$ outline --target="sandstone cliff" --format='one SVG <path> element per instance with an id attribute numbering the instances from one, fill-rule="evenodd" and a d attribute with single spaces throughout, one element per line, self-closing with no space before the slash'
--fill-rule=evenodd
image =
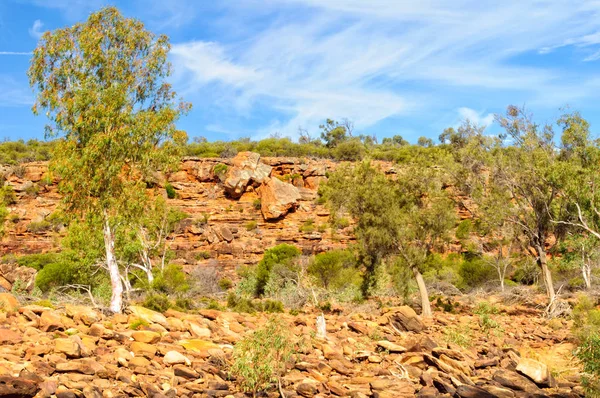
<path id="1" fill-rule="evenodd" d="M 232 272 L 237 265 L 256 263 L 265 250 L 280 243 L 292 243 L 308 254 L 346 246 L 353 240 L 351 227 L 333 229 L 328 225 L 329 213 L 326 207 L 316 202 L 318 186 L 339 163 L 331 161 L 294 158 L 261 158 L 258 154 L 247 152 L 230 159 L 204 158 L 184 158 L 178 172 L 165 176 L 157 175 L 159 190 L 166 196 L 164 187 L 167 182 L 174 187 L 177 195 L 175 199 L 168 199 L 169 205 L 176 207 L 190 215 L 176 232 L 171 247 L 177 254 L 177 260 L 187 268 L 211 264 Z M 33 162 L 14 168 L 4 167 L 5 182 L 14 188 L 17 202 L 8 207 L 9 215 L 5 227 L 5 234 L 0 244 L 0 255 L 46 252 L 58 249 L 62 231 L 59 225 L 48 223 L 60 202 L 56 184 L 47 178 L 47 163 Z M 391 163 L 378 162 L 387 173 L 394 173 Z"/>

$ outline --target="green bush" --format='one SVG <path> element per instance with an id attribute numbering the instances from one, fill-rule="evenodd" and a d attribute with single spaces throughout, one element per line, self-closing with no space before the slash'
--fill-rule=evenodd
<path id="1" fill-rule="evenodd" d="M 226 174 L 228 170 L 228 166 L 224 164 L 220 163 L 217 163 L 213 168 L 213 173 L 220 178 Z"/>
<path id="2" fill-rule="evenodd" d="M 35 221 L 30 223 L 27 227 L 27 231 L 35 234 L 44 232 L 48 231 L 52 229 L 52 225 L 47 221 L 45 220 L 41 220 L 43 221 Z"/>
<path id="3" fill-rule="evenodd" d="M 74 284 L 88 285 L 92 287 L 97 286 L 104 279 L 108 277 L 104 274 L 97 275 L 90 269 L 80 264 L 60 258 L 57 262 L 48 263 L 44 264 L 42 269 L 37 274 L 35 284 L 42 292 L 47 292 L 54 288 Z"/>
<path id="4" fill-rule="evenodd" d="M 246 230 L 249 231 L 255 230 L 258 226 L 258 225 L 257 221 L 253 220 L 249 221 L 245 224 L 245 226 Z"/>
<path id="5" fill-rule="evenodd" d="M 172 184 L 168 183 L 166 183 L 165 186 L 165 190 L 169 199 L 174 199 L 178 196 L 177 195 L 176 191 Z"/>
<path id="6" fill-rule="evenodd" d="M 292 340 L 288 325 L 276 318 L 271 318 L 264 327 L 257 329 L 250 335 L 241 340 L 235 345 L 233 356 L 234 360 L 231 370 L 244 392 L 251 393 L 255 396 L 258 392 L 266 390 L 273 383 L 277 382 L 285 373 L 287 364 L 292 358 L 295 350 L 295 346 Z"/>
<path id="7" fill-rule="evenodd" d="M 0 188 L 0 203 L 1 203 L 6 206 L 9 206 L 17 203 L 17 199 L 13 189 L 11 185 L 5 185 Z"/>
<path id="8" fill-rule="evenodd" d="M 308 273 L 316 279 L 318 285 L 326 289 L 339 289 L 348 281 L 343 272 L 343 269 L 354 268 L 356 264 L 356 260 L 353 254 L 347 250 L 334 250 L 322 253 L 316 255 L 308 267 Z"/>
<path id="9" fill-rule="evenodd" d="M 464 259 L 460 264 L 458 273 L 464 283 L 463 287 L 467 287 L 472 288 L 477 287 L 488 282 L 497 280 L 497 272 L 483 261 L 479 258 L 476 257 L 471 259 Z"/>
<path id="10" fill-rule="evenodd" d="M 226 291 L 232 288 L 233 287 L 233 283 L 230 279 L 226 278 L 223 278 L 219 280 L 218 284 L 221 289 L 225 291 Z"/>
<path id="11" fill-rule="evenodd" d="M 518 283 L 526 285 L 533 285 L 537 283 L 539 279 L 540 275 L 540 271 L 538 266 L 534 262 L 529 260 L 525 260 L 518 264 L 517 265 L 510 279 Z"/>
<path id="12" fill-rule="evenodd" d="M 313 219 L 307 219 L 309 220 L 305 220 L 299 229 L 299 232 L 306 233 L 310 233 L 314 232 L 315 228 Z"/>
<path id="13" fill-rule="evenodd" d="M 161 313 L 166 311 L 173 306 L 173 305 L 166 294 L 149 293 L 145 298 L 142 304 L 143 307 L 156 311 Z"/>
<path id="14" fill-rule="evenodd" d="M 253 206 L 255 210 L 261 210 L 262 202 L 260 198 L 253 200 Z"/>
<path id="15" fill-rule="evenodd" d="M 49 264 L 56 263 L 59 259 L 60 254 L 56 253 L 41 253 L 39 254 L 34 254 L 24 255 L 17 258 L 16 261 L 18 265 L 36 269 L 38 271 L 42 270 L 45 266 Z"/>
<path id="16" fill-rule="evenodd" d="M 280 244 L 270 249 L 266 250 L 261 261 L 258 264 L 256 270 L 256 289 L 255 296 L 259 297 L 263 295 L 265 291 L 265 288 L 270 277 L 272 268 L 276 265 L 279 264 L 286 266 L 290 266 L 294 259 L 300 256 L 301 252 L 297 247 L 286 244 Z"/>
<path id="17" fill-rule="evenodd" d="M 456 235 L 457 239 L 461 240 L 465 240 L 469 238 L 472 228 L 472 222 L 468 219 L 461 221 L 458 225 L 456 231 Z"/>
<path id="18" fill-rule="evenodd" d="M 190 288 L 187 278 L 187 276 L 180 265 L 176 264 L 168 264 L 163 271 L 157 271 L 151 286 L 152 290 L 169 294 L 182 293 L 188 291 Z"/>
<path id="19" fill-rule="evenodd" d="M 356 139 L 345 141 L 339 143 L 333 150 L 333 154 L 335 159 L 345 161 L 356 161 L 361 160 L 365 157 L 366 153 L 366 149 L 364 144 Z"/>

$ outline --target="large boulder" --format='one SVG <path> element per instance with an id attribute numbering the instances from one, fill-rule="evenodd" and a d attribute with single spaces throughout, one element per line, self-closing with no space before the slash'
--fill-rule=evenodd
<path id="1" fill-rule="evenodd" d="M 265 220 L 274 220 L 286 215 L 290 211 L 294 209 L 298 206 L 298 201 L 301 197 L 298 189 L 293 185 L 283 182 L 276 178 L 272 178 L 262 185 L 260 190 L 261 204 L 261 208 L 262 214 Z"/>
<path id="2" fill-rule="evenodd" d="M 524 358 L 520 358 L 516 370 L 517 372 L 527 377 L 536 383 L 539 387 L 556 387 L 557 384 L 550 372 L 547 365 L 532 359 Z"/>
<path id="3" fill-rule="evenodd" d="M 392 327 L 396 330 L 402 332 L 406 331 L 419 333 L 424 329 L 424 325 L 420 318 L 413 309 L 407 306 L 403 306 L 394 308 L 390 311 L 389 320 Z"/>
<path id="4" fill-rule="evenodd" d="M 259 185 L 266 181 L 269 177 L 272 171 L 272 167 L 260 162 L 260 154 L 251 152 L 239 152 L 232 160 L 232 164 L 227 171 L 223 184 L 226 192 L 231 198 L 238 198 L 242 196 L 246 189 L 251 183 Z"/>

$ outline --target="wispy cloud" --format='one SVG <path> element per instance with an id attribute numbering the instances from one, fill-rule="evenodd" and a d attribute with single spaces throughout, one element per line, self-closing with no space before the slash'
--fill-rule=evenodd
<path id="1" fill-rule="evenodd" d="M 590 16 L 600 13 L 600 3 L 584 0 L 566 3 L 559 0 L 542 0 L 538 2 L 509 1 L 500 3 L 465 0 L 390 1 L 386 0 L 267 0 L 260 2 L 246 0 L 242 3 L 260 7 L 260 16 L 269 10 L 277 16 L 238 40 L 223 42 L 193 41 L 176 44 L 173 49 L 173 60 L 179 83 L 190 93 L 217 98 L 219 106 L 232 108 L 247 115 L 255 109 L 269 108 L 277 113 L 263 130 L 276 129 L 286 134 L 295 134 L 298 126 L 314 127 L 326 117 L 354 119 L 358 128 L 366 128 L 390 117 L 405 115 L 443 102 L 439 95 L 447 95 L 448 88 L 520 93 L 532 100 L 554 101 L 553 107 L 564 103 L 559 90 L 579 85 L 578 76 L 565 79 L 565 71 L 549 66 L 528 66 L 514 62 L 514 58 L 523 54 L 550 51 L 574 37 L 580 37 L 579 43 L 592 46 L 600 40 L 600 20 Z M 489 114 L 482 115 L 468 108 L 461 108 L 460 112 L 487 124 L 491 121 Z M 239 20 L 227 21 L 232 25 L 242 24 L 253 15 L 238 16 Z M 545 96 L 548 91 L 554 92 L 552 99 Z M 244 9 L 251 15 L 252 6 Z"/>
<path id="2" fill-rule="evenodd" d="M 32 52 L 23 52 L 5 51 L 0 51 L 0 55 L 10 55 L 23 56 L 27 56 L 32 55 Z"/>
<path id="3" fill-rule="evenodd" d="M 468 120 L 475 124 L 479 126 L 483 126 L 488 127 L 494 122 L 494 114 L 490 113 L 484 114 L 484 112 L 480 112 L 470 108 L 466 107 L 462 107 L 458 109 L 458 114 L 461 120 Z"/>
<path id="4" fill-rule="evenodd" d="M 29 34 L 32 38 L 39 39 L 43 34 L 43 33 L 42 29 L 44 25 L 42 21 L 38 19 L 36 20 L 35 20 L 31 28 L 28 29 Z"/>

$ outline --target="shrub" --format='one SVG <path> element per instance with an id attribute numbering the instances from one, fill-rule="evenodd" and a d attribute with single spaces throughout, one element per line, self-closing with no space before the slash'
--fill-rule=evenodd
<path id="1" fill-rule="evenodd" d="M 174 307 L 179 310 L 188 311 L 194 309 L 196 306 L 194 300 L 188 297 L 184 298 L 185 297 L 178 297 L 180 298 L 176 298 Z"/>
<path id="2" fill-rule="evenodd" d="M 472 228 L 472 223 L 469 219 L 465 219 L 458 224 L 456 231 L 456 235 L 457 239 L 461 240 L 465 240 L 469 238 Z"/>
<path id="3" fill-rule="evenodd" d="M 34 234 L 48 231 L 52 229 L 52 225 L 47 221 L 45 220 L 41 220 L 43 221 L 35 221 L 30 223 L 27 227 L 27 231 Z"/>
<path id="4" fill-rule="evenodd" d="M 169 199 L 174 199 L 178 196 L 177 195 L 176 191 L 172 184 L 168 183 L 166 183 L 165 186 L 165 190 Z"/>
<path id="5" fill-rule="evenodd" d="M 315 228 L 313 219 L 308 219 L 303 222 L 302 226 L 300 226 L 299 231 L 300 232 L 305 233 L 309 233 L 314 232 Z"/>
<path id="6" fill-rule="evenodd" d="M 334 219 L 333 222 L 334 227 L 338 229 L 342 229 L 347 228 L 350 224 L 350 220 L 349 222 L 348 218 L 342 217 L 341 217 Z"/>
<path id="7" fill-rule="evenodd" d="M 5 205 L 8 206 L 12 205 L 17 203 L 17 199 L 13 189 L 11 185 L 5 185 L 0 188 L 0 202 Z"/>
<path id="8" fill-rule="evenodd" d="M 53 288 L 55 288 L 71 284 L 91 284 L 91 281 L 88 275 L 83 275 L 86 271 L 80 268 L 77 263 L 62 261 L 45 264 L 43 269 L 37 273 L 35 284 L 42 292 L 46 292 Z"/>
<path id="9" fill-rule="evenodd" d="M 245 224 L 245 226 L 246 230 L 249 231 L 255 230 L 258 226 L 258 225 L 257 221 L 253 220 L 249 221 Z"/>
<path id="10" fill-rule="evenodd" d="M 294 352 L 294 344 L 289 333 L 289 328 L 282 321 L 272 317 L 264 327 L 258 329 L 249 336 L 239 341 L 234 348 L 234 360 L 231 370 L 238 380 L 243 391 L 251 393 L 255 396 L 257 392 L 266 390 L 272 383 L 277 382 L 284 373 L 288 362 L 292 359 Z"/>
<path id="11" fill-rule="evenodd" d="M 364 144 L 360 142 L 360 140 L 353 139 L 353 140 L 344 141 L 339 143 L 333 150 L 334 157 L 338 160 L 349 161 L 355 161 L 362 160 L 366 154 L 366 150 Z"/>
<path id="12" fill-rule="evenodd" d="M 129 326 L 129 329 L 134 330 L 141 330 L 146 328 L 149 326 L 148 322 L 143 319 L 138 319 L 140 318 L 137 319 L 132 321 Z"/>
<path id="13" fill-rule="evenodd" d="M 600 397 L 600 335 L 597 333 L 593 333 L 583 339 L 575 352 L 576 357 L 580 360 L 583 365 L 583 372 L 581 376 L 582 384 L 586 391 L 586 396 L 591 397 Z"/>
<path id="14" fill-rule="evenodd" d="M 156 275 L 151 287 L 157 291 L 170 294 L 186 292 L 190 289 L 187 276 L 180 265 L 176 264 L 169 264 L 162 271 L 158 271 L 157 275 Z"/>
<path id="15" fill-rule="evenodd" d="M 211 258 L 211 256 L 210 252 L 206 251 L 201 251 L 197 253 L 196 253 L 194 257 L 197 260 L 205 260 Z"/>
<path id="16" fill-rule="evenodd" d="M 487 282 L 497 280 L 497 275 L 496 270 L 486 264 L 479 258 L 476 257 L 471 259 L 467 258 L 460 263 L 458 273 L 463 283 L 463 287 L 468 287 L 473 288 L 481 285 Z"/>
<path id="17" fill-rule="evenodd" d="M 230 279 L 226 278 L 223 278 L 219 280 L 218 284 L 221 289 L 226 291 L 227 290 L 231 289 L 233 287 L 233 283 Z"/>
<path id="18" fill-rule="evenodd" d="M 539 267 L 532 261 L 526 260 L 517 265 L 515 270 L 512 275 L 511 279 L 516 282 L 521 284 L 528 285 L 533 285 L 537 283 L 539 279 L 540 273 Z"/>
<path id="19" fill-rule="evenodd" d="M 352 268 L 356 265 L 356 260 L 353 254 L 347 250 L 334 250 L 322 253 L 316 255 L 308 267 L 308 273 L 315 278 L 318 284 L 326 289 L 337 289 L 343 286 L 347 282 L 346 278 L 343 278 L 342 271 L 348 268 Z"/>
<path id="20" fill-rule="evenodd" d="M 255 210 L 261 210 L 261 207 L 262 203 L 260 198 L 253 200 L 253 206 Z"/>
<path id="21" fill-rule="evenodd" d="M 34 254 L 24 255 L 17 258 L 16 261 L 19 266 L 23 266 L 33 268 L 39 271 L 43 269 L 46 265 L 54 263 L 58 261 L 59 257 L 59 253 L 41 253 L 39 254 Z"/>
<path id="22" fill-rule="evenodd" d="M 193 296 L 210 296 L 222 292 L 219 282 L 222 279 L 217 268 L 213 266 L 204 266 L 202 267 L 195 267 L 188 278 L 188 282 L 190 286 L 189 294 Z"/>
<path id="23" fill-rule="evenodd" d="M 258 264 L 256 271 L 256 290 L 255 295 L 258 297 L 263 295 L 273 267 L 278 264 L 289 265 L 296 257 L 300 256 L 301 252 L 297 247 L 286 244 L 280 244 L 270 249 L 266 250 L 261 261 Z"/>
<path id="24" fill-rule="evenodd" d="M 164 312 L 171 308 L 172 304 L 167 295 L 163 294 L 153 293 L 149 293 L 145 298 L 142 304 L 143 307 L 159 312 Z"/>
<path id="25" fill-rule="evenodd" d="M 220 178 L 226 174 L 228 170 L 228 166 L 224 164 L 221 163 L 217 163 L 213 168 L 213 173 Z"/>

